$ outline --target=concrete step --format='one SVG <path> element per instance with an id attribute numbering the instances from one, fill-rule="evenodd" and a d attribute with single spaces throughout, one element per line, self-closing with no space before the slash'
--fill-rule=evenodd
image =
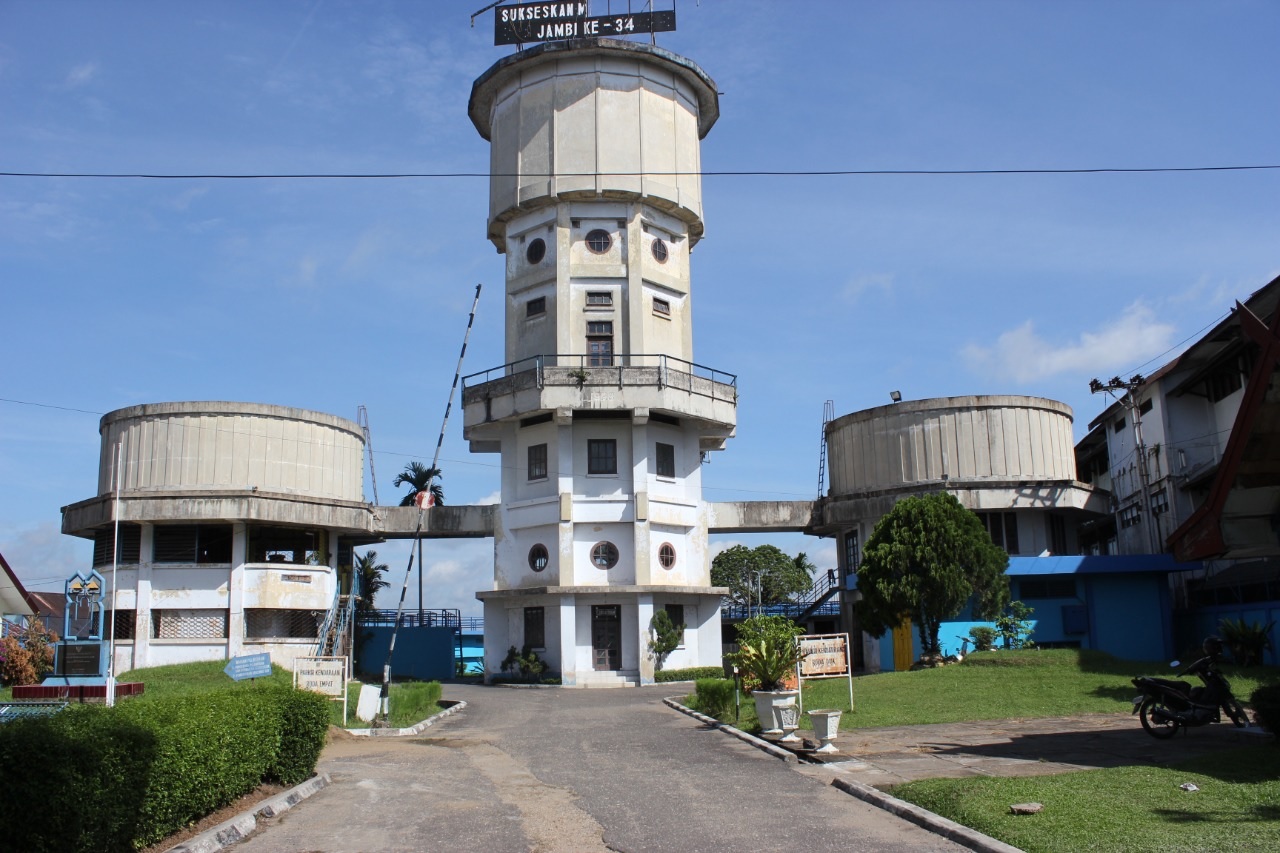
<path id="1" fill-rule="evenodd" d="M 617 671 L 619 672 L 599 672 L 579 673 L 576 686 L 595 689 L 610 688 L 635 687 L 639 685 L 640 681 L 638 672 Z"/>

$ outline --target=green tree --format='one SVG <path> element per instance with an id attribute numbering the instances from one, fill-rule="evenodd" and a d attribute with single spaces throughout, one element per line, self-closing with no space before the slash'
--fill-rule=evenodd
<path id="1" fill-rule="evenodd" d="M 774 545 L 762 545 L 755 548 L 736 545 L 718 554 L 712 561 L 711 580 L 713 585 L 730 588 L 730 599 L 740 605 L 768 605 L 781 603 L 811 589 L 813 565 L 803 553 L 792 559 Z"/>
<path id="2" fill-rule="evenodd" d="M 396 488 L 407 484 L 411 489 L 400 502 L 400 507 L 413 507 L 417 495 L 428 488 L 428 483 L 436 505 L 444 505 L 445 501 L 442 487 L 438 481 L 443 477 L 439 468 L 424 465 L 416 460 L 406 465 L 405 470 L 397 476 L 393 483 Z"/>
<path id="3" fill-rule="evenodd" d="M 649 650 L 653 654 L 655 662 L 655 670 L 661 671 L 667 657 L 678 648 L 682 639 L 685 626 L 683 624 L 675 625 L 666 609 L 656 611 L 651 619 L 649 628 L 652 636 L 648 644 Z"/>
<path id="4" fill-rule="evenodd" d="M 877 524 L 866 546 L 858 574 L 858 588 L 862 599 L 854 606 L 862 628 L 877 638 L 901 622 L 903 616 L 910 616 L 918 628 L 924 656 L 939 656 L 939 623 L 958 614 L 972 597 L 976 619 L 992 619 L 1002 611 L 1010 598 L 1006 570 L 1009 556 L 993 542 L 978 517 L 947 492 L 902 499 Z"/>
<path id="5" fill-rule="evenodd" d="M 357 610 L 361 612 L 369 612 L 374 610 L 374 599 L 376 592 L 389 587 L 389 583 L 383 577 L 388 570 L 387 564 L 377 562 L 377 551 L 370 550 L 358 557 L 354 566 L 354 572 L 359 581 L 360 598 L 357 604 Z"/>

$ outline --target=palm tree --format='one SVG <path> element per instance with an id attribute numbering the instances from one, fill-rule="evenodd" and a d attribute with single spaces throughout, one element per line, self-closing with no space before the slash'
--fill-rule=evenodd
<path id="1" fill-rule="evenodd" d="M 442 478 L 442 474 L 438 468 L 424 465 L 416 461 L 407 464 L 404 471 L 397 476 L 393 483 L 396 488 L 405 485 L 410 486 L 410 490 L 400 503 L 401 508 L 414 506 L 414 499 L 419 493 L 427 488 L 428 482 L 436 505 L 441 506 L 445 503 L 443 490 L 438 481 Z"/>
<path id="2" fill-rule="evenodd" d="M 389 568 L 386 564 L 377 562 L 377 551 L 371 550 L 358 557 L 354 567 L 355 574 L 358 579 L 360 596 L 357 606 L 359 612 L 371 612 L 374 608 L 374 596 L 379 590 L 387 588 L 390 584 L 382 577 Z"/>

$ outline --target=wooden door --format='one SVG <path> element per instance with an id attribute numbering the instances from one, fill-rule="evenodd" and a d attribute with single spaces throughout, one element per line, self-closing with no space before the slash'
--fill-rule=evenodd
<path id="1" fill-rule="evenodd" d="M 597 671 L 617 671 L 621 669 L 620 630 L 620 605 L 597 605 L 592 607 L 592 631 L 593 669 Z"/>
<path id="2" fill-rule="evenodd" d="M 910 618 L 904 616 L 901 623 L 892 630 L 894 666 L 895 671 L 908 671 L 914 662 L 912 630 L 912 624 Z"/>

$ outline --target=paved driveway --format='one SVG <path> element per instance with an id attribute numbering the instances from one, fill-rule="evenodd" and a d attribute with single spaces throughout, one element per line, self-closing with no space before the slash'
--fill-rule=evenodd
<path id="1" fill-rule="evenodd" d="M 446 698 L 466 700 L 469 707 L 412 739 L 339 739 L 326 748 L 319 765 L 335 783 L 283 815 L 280 820 L 234 848 L 237 853 L 291 851 L 633 851 L 956 851 L 965 849 L 830 787 L 830 769 L 789 765 L 664 706 L 659 699 L 678 691 L 667 685 L 622 690 L 514 689 L 448 685 Z"/>

